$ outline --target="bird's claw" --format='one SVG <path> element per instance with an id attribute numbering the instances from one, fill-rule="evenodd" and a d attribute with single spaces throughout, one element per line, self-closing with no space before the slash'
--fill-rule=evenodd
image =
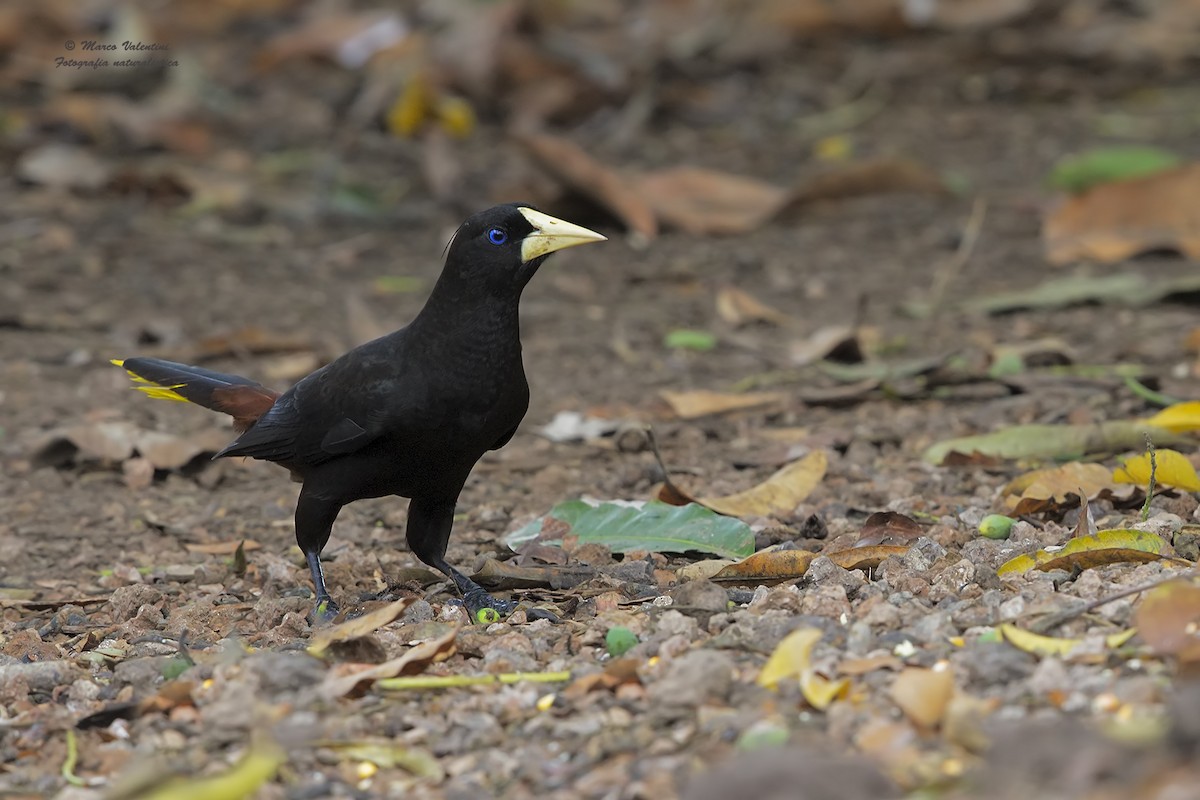
<path id="1" fill-rule="evenodd" d="M 318 598 L 317 603 L 307 616 L 307 620 L 311 626 L 316 627 L 329 624 L 336 618 L 340 610 L 337 604 L 329 597 Z"/>

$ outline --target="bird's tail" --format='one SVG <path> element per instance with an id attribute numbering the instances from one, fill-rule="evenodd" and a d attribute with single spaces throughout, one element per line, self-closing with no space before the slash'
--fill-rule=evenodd
<path id="1" fill-rule="evenodd" d="M 125 369 L 137 384 L 135 388 L 154 398 L 194 403 L 209 409 L 228 414 L 234 418 L 234 427 L 244 432 L 272 407 L 280 394 L 246 378 L 155 358 L 132 358 L 128 359 L 113 359 L 111 363 Z"/>

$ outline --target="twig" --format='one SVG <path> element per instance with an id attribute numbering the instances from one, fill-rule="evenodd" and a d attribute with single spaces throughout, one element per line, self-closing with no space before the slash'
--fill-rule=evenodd
<path id="1" fill-rule="evenodd" d="M 1132 393 L 1150 404 L 1163 407 L 1167 407 L 1178 404 L 1179 400 L 1151 389 L 1131 375 L 1124 375 L 1123 380 L 1124 384 Z"/>
<path id="2" fill-rule="evenodd" d="M 1146 499 L 1141 511 L 1141 519 L 1144 523 L 1149 518 L 1151 502 L 1153 498 L 1156 484 L 1156 455 L 1154 445 L 1148 432 L 1145 436 L 1147 450 L 1149 454 L 1150 466 L 1150 474 L 1148 484 Z"/>
<path id="3" fill-rule="evenodd" d="M 1164 584 L 1177 580 L 1200 577 L 1200 571 L 1194 569 L 1190 571 L 1162 578 L 1152 582 L 1127 589 L 1089 601 L 1075 608 L 1049 615 L 1028 626 L 1028 630 L 1041 634 L 1045 634 L 1049 631 L 1078 617 L 1091 612 L 1109 603 L 1156 588 Z"/>
<path id="4" fill-rule="evenodd" d="M 69 783 L 73 785 L 82 787 L 87 785 L 86 781 L 78 776 L 74 772 L 78 758 L 78 750 L 75 730 L 68 728 L 66 731 L 66 745 L 67 751 L 66 756 L 61 768 L 61 773 L 64 779 Z"/>
<path id="5" fill-rule="evenodd" d="M 983 196 L 976 196 L 974 203 L 955 253 L 941 264 L 935 273 L 929 297 L 930 316 L 936 316 L 945 298 L 946 293 L 952 282 L 962 273 L 974 250 L 982 230 L 987 210 L 987 201 Z"/>
<path id="6" fill-rule="evenodd" d="M 496 684 L 509 684 L 521 682 L 547 683 L 554 682 L 565 682 L 571 680 L 571 673 L 567 671 L 535 673 L 522 672 L 480 675 L 453 675 L 443 676 L 427 675 L 405 676 L 378 680 L 375 684 L 376 688 L 396 690 L 448 688 Z"/>

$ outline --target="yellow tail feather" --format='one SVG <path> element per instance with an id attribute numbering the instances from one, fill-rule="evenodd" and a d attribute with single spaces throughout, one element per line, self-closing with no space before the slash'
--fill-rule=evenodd
<path id="1" fill-rule="evenodd" d="M 129 370 L 125 370 L 132 380 L 143 385 L 132 387 L 152 398 L 184 402 L 189 402 L 186 398 L 172 390 L 181 388 L 186 384 L 179 384 L 171 386 L 163 386 L 155 383 Z M 119 367 L 124 367 L 124 359 L 110 359 L 110 363 Z"/>

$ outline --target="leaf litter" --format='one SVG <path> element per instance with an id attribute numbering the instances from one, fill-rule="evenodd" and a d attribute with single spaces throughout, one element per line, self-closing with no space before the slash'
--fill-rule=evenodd
<path id="1" fill-rule="evenodd" d="M 193 90 L 168 76 L 169 104 L 147 75 L 53 75 L 51 55 L 89 26 L 92 12 L 67 3 L 0 11 L 0 42 L 13 52 L 0 68 L 23 93 L 10 97 L 0 127 L 16 166 L 57 138 L 84 153 L 79 177 L 57 165 L 3 195 L 9 225 L 0 226 L 5 271 L 0 704 L 6 721 L 0 789 L 18 796 L 687 796 L 726 785 L 698 765 L 720 764 L 738 794 L 766 794 L 759 780 L 841 789 L 835 796 L 993 796 L 1035 782 L 1134 797 L 1195 785 L 1194 764 L 1180 757 L 1198 707 L 1179 676 L 1195 662 L 1194 568 L 1175 559 L 1092 563 L 1069 555 L 1061 570 L 995 576 L 1015 554 L 1063 546 L 1093 516 L 1109 531 L 1142 525 L 1178 553 L 1194 552 L 1196 499 L 1187 488 L 1155 492 L 1137 524 L 1118 492 L 1143 485 L 1070 487 L 1065 471 L 1000 540 L 977 535 L 1005 483 L 1035 465 L 1001 463 L 1005 457 L 1134 454 L 1142 451 L 1141 424 L 1063 447 L 958 451 L 948 467 L 919 462 L 926 447 L 962 433 L 1066 421 L 1071 430 L 1139 420 L 1189 458 L 1195 412 L 1147 422 L 1143 396 L 1106 377 L 1053 375 L 1051 382 L 934 383 L 915 392 L 897 364 L 924 359 L 929 376 L 956 358 L 925 344 L 943 338 L 1028 366 L 1039 355 L 994 349 L 1054 332 L 1077 365 L 1133 360 L 1162 392 L 1195 397 L 1193 358 L 1177 341 L 1191 325 L 1164 297 L 1187 301 L 1190 280 L 1086 277 L 1044 305 L 992 292 L 1009 317 L 967 313 L 912 323 L 892 312 L 957 251 L 967 208 L 940 183 L 993 196 L 977 247 L 945 292 L 1036 286 L 1035 176 L 1113 117 L 1034 117 L 1017 99 L 1052 75 L 1033 74 L 1054 53 L 1082 53 L 1090 64 L 1148 53 L 1174 59 L 1195 51 L 1186 9 L 1034 8 L 1035 3 L 663 5 L 637 19 L 587 5 L 433 3 L 379 26 L 304 4 L 279 17 L 272 1 L 117 11 L 110 24 L 175 32 L 206 57 L 181 58 L 204 70 Z M 530 297 L 525 326 L 534 395 L 570 409 L 595 401 L 653 420 L 673 465 L 716 500 L 819 450 L 827 460 L 802 494 L 748 508 L 741 554 L 798 563 L 776 585 L 714 581 L 712 566 L 696 557 L 640 547 L 618 553 L 569 533 L 517 564 L 494 541 L 567 498 L 654 496 L 657 473 L 644 447 L 595 438 L 585 425 L 561 442 L 522 434 L 490 456 L 464 496 L 451 557 L 457 564 L 578 570 L 568 591 L 547 571 L 514 593 L 514 616 L 487 626 L 471 624 L 439 576 L 417 568 L 403 545 L 404 504 L 379 500 L 348 507 L 326 552 L 348 619 L 369 618 L 338 652 L 343 661 L 316 660 L 302 649 L 311 641 L 303 562 L 290 547 L 291 486 L 259 465 L 158 467 L 141 432 L 109 432 L 35 469 L 34 441 L 49 430 L 136 419 L 134 430 L 192 439 L 205 423 L 174 408 L 134 411 L 93 365 L 135 343 L 123 319 L 170 317 L 180 334 L 158 354 L 186 358 L 184 330 L 216 367 L 277 376 L 282 385 L 378 324 L 345 325 L 339 303 L 349 289 L 384 327 L 406 317 L 412 283 L 371 297 L 374 275 L 433 277 L 432 261 L 405 261 L 480 196 L 543 199 L 660 230 L 653 246 L 635 254 L 618 249 L 581 269 L 600 275 L 582 295 Z M 960 48 L 936 48 L 923 56 L 935 90 L 919 99 L 862 67 L 935 35 L 1014 64 L 1002 104 L 962 77 Z M 875 335 L 829 380 L 868 381 L 831 399 L 805 375 L 765 397 L 733 391 L 740 380 L 796 361 L 816 365 L 848 337 L 843 327 L 865 293 Z M 710 170 L 707 186 L 674 188 L 652 217 L 604 181 L 634 189 L 641 178 Z M 591 168 L 553 171 L 508 136 L 512 130 L 539 130 L 583 151 Z M 270 177 L 218 165 L 266 161 L 273 147 L 322 143 L 320 164 Z M 1076 643 L 1066 655 L 1026 654 L 996 630 L 1024 629 L 1082 607 L 1049 639 Z M 1140 225 L 1167 219 L 1165 235 L 1118 231 L 1126 247 L 1185 246 L 1187 232 L 1155 202 L 1121 214 Z M 812 643 L 770 691 L 754 680 L 786 640 L 802 630 Z M 335 259 L 325 249 L 368 207 L 378 244 Z M 824 154 L 911 153 L 919 168 L 843 160 L 825 177 L 805 162 Z M 721 346 L 700 355 L 663 351 L 663 332 L 715 331 Z M 249 83 L 235 71 L 304 31 L 311 40 Z M 1103 94 L 1144 132 L 1148 124 L 1166 139 L 1182 115 L 1129 114 L 1123 92 Z M 1142 735 L 1140 751 L 1099 738 L 1098 727 Z M 1130 69 L 1094 70 L 1082 84 L 1133 80 Z M 404 597 L 401 616 L 376 626 L 369 615 Z M 1082 302 L 1136 300 L 1142 311 L 1077 306 Z M 1079 526 L 1059 522 L 1074 502 L 1088 501 Z M 628 630 L 620 657 L 609 647 L 607 631 Z M 322 696 L 326 681 L 346 677 L 347 694 Z M 1106 638 L 1136 626 L 1141 632 L 1113 650 Z M 876 198 L 885 188 L 915 188 L 922 196 Z M 805 68 L 783 76 L 800 41 Z M 621 340 L 631 363 L 616 362 L 607 342 Z M 779 190 L 800 195 L 771 216 Z M 183 156 L 220 175 L 205 182 Z M 258 319 L 265 339 L 236 332 Z"/>

